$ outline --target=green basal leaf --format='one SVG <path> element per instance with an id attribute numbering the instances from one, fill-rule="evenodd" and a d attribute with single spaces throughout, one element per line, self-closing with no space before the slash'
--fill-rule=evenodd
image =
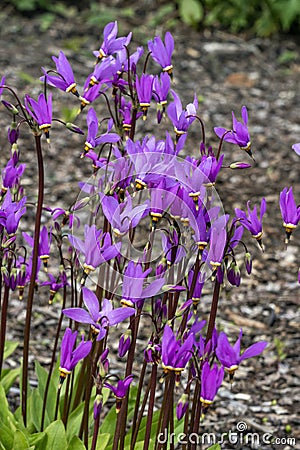
<path id="1" fill-rule="evenodd" d="M 221 450 L 221 446 L 218 444 L 215 444 L 211 446 L 206 450 Z"/>
<path id="2" fill-rule="evenodd" d="M 14 352 L 18 345 L 18 342 L 10 341 L 5 341 L 4 354 L 4 360 L 6 359 Z"/>
<path id="3" fill-rule="evenodd" d="M 67 448 L 67 450 L 86 450 L 86 448 L 82 441 L 77 436 L 73 436 L 73 437 L 70 442 Z"/>
<path id="4" fill-rule="evenodd" d="M 15 369 L 4 369 L 1 374 L 1 383 L 3 387 L 6 394 L 8 394 L 7 393 L 15 381 L 19 374 L 19 369 L 17 368 Z"/>
<path id="5" fill-rule="evenodd" d="M 12 450 L 13 448 L 14 434 L 14 430 L 11 428 L 1 420 L 0 421 L 0 431 L 1 429 L 0 438 L 0 442 L 4 448 L 4 449 L 8 450 Z"/>
<path id="6" fill-rule="evenodd" d="M 13 448 L 13 450 L 27 450 L 29 446 L 29 442 L 27 438 L 23 432 L 21 430 L 17 429 L 14 435 Z"/>
<path id="7" fill-rule="evenodd" d="M 32 408 L 31 415 L 32 421 L 36 430 L 36 431 L 40 431 L 41 427 L 41 423 L 43 404 L 43 400 L 38 390 L 36 388 L 32 393 L 31 402 L 32 400 Z M 50 423 L 50 420 L 46 410 L 44 425 L 47 427 Z"/>
<path id="8" fill-rule="evenodd" d="M 66 436 L 68 441 L 72 441 L 71 440 L 74 435 L 78 435 L 80 429 L 84 407 L 84 402 L 82 402 L 68 417 L 66 432 Z"/>
<path id="9" fill-rule="evenodd" d="M 42 450 L 46 448 L 46 444 L 47 438 L 46 433 L 45 431 L 37 433 L 31 434 L 30 434 L 28 438 L 29 440 L 29 444 L 34 447 L 34 450 Z"/>
<path id="10" fill-rule="evenodd" d="M 0 421 L 4 424 L 6 425 L 14 431 L 16 428 L 16 422 L 13 415 L 9 409 L 9 407 L 6 396 L 4 388 L 0 382 L 0 406 L 1 404 L 0 411 Z M 0 429 L 1 431 L 1 426 Z"/>
<path id="11" fill-rule="evenodd" d="M 46 406 L 47 414 L 51 422 L 54 418 L 56 401 L 57 393 L 57 389 L 51 376 L 49 387 L 47 398 Z M 41 365 L 37 360 L 35 364 L 35 369 L 38 379 L 38 388 L 40 395 L 41 399 L 43 399 L 45 394 L 45 390 L 48 376 L 48 372 Z"/>
<path id="12" fill-rule="evenodd" d="M 180 0 L 179 5 L 179 12 L 180 16 L 185 23 L 193 26 L 198 24 L 203 18 L 203 10 L 202 6 L 200 2 L 196 0 Z"/>
<path id="13" fill-rule="evenodd" d="M 68 447 L 65 430 L 63 423 L 61 420 L 55 420 L 57 421 L 51 423 L 46 429 L 45 432 L 47 436 L 47 445 L 44 449 L 51 450 L 66 450 Z"/>
<path id="14" fill-rule="evenodd" d="M 107 433 L 104 433 L 99 435 L 98 436 L 96 447 L 96 450 L 106 450 L 111 436 Z"/>

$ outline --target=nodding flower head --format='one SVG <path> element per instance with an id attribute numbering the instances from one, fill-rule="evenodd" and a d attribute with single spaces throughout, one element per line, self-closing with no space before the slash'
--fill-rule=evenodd
<path id="1" fill-rule="evenodd" d="M 233 346 L 231 346 L 228 340 L 227 335 L 223 332 L 219 333 L 218 342 L 216 350 L 216 355 L 221 364 L 230 375 L 231 379 L 242 361 L 248 358 L 259 355 L 265 348 L 267 346 L 267 342 L 263 341 L 255 343 L 249 347 L 240 355 L 240 350 L 242 335 L 242 330 L 240 330 L 239 336 L 237 340 Z"/>
<path id="2" fill-rule="evenodd" d="M 250 205 L 250 200 L 247 203 L 248 214 L 245 212 L 237 208 L 235 210 L 236 217 L 237 217 L 243 227 L 249 230 L 252 235 L 257 241 L 263 251 L 262 236 L 263 232 L 262 227 L 262 222 L 263 216 L 266 211 L 266 201 L 264 197 L 261 202 L 260 211 L 260 216 L 258 217 L 256 204 L 251 212 Z"/>
<path id="3" fill-rule="evenodd" d="M 245 151 L 252 157 L 251 148 L 251 141 L 249 132 L 248 127 L 248 114 L 246 106 L 243 106 L 241 110 L 242 120 L 244 121 L 240 122 L 236 118 L 233 111 L 232 113 L 233 125 L 232 130 L 228 130 L 224 128 L 220 127 L 213 128 L 215 132 L 220 139 L 224 138 L 224 141 L 238 145 L 241 149 Z"/>
<path id="4" fill-rule="evenodd" d="M 211 369 L 209 362 L 205 361 L 202 368 L 201 377 L 201 393 L 200 400 L 204 407 L 208 407 L 212 403 L 217 392 L 219 388 L 222 383 L 224 376 L 224 367 L 219 368 L 215 362 Z"/>
<path id="5" fill-rule="evenodd" d="M 52 95 L 50 92 L 47 99 L 43 93 L 41 93 L 38 98 L 38 101 L 35 100 L 28 95 L 25 95 L 25 106 L 27 111 L 32 117 L 38 125 L 39 130 L 44 132 L 48 141 L 49 141 L 49 131 L 51 127 L 52 123 Z"/>
<path id="6" fill-rule="evenodd" d="M 140 78 L 136 77 L 136 89 L 138 97 L 140 107 L 143 112 L 143 116 L 144 120 L 146 119 L 147 115 L 148 108 L 150 107 L 150 104 L 152 96 L 152 91 L 154 79 L 154 76 L 152 75 L 145 74 L 143 73 Z"/>
<path id="7" fill-rule="evenodd" d="M 73 332 L 70 328 L 67 328 L 64 334 L 61 345 L 61 355 L 59 371 L 60 371 L 60 386 L 68 374 L 72 372 L 72 371 L 80 360 L 85 358 L 89 353 L 92 346 L 92 342 L 90 341 L 85 342 L 83 335 L 81 341 L 78 346 L 74 349 L 78 333 L 77 331 Z"/>
<path id="8" fill-rule="evenodd" d="M 79 95 L 76 88 L 76 84 L 72 68 L 69 62 L 64 53 L 60 50 L 58 58 L 52 55 L 52 58 L 56 65 L 56 72 L 52 71 L 46 71 L 43 67 L 42 69 L 44 73 L 44 77 L 41 77 L 41 81 L 44 81 L 51 86 L 55 87 L 64 91 L 68 93 L 70 92 L 78 97 Z"/>
<path id="9" fill-rule="evenodd" d="M 117 414 L 120 411 L 121 407 L 122 401 L 126 396 L 129 389 L 130 385 L 133 380 L 133 375 L 128 375 L 127 377 L 122 380 L 118 380 L 117 386 L 114 386 L 107 382 L 104 383 L 104 386 L 112 391 L 116 399 L 116 410 Z"/>
<path id="10" fill-rule="evenodd" d="M 294 199 L 292 187 L 289 190 L 286 186 L 280 193 L 280 199 L 279 203 L 283 220 L 283 226 L 286 231 L 286 243 L 288 243 L 291 235 L 293 231 L 297 226 L 299 222 L 300 218 L 300 207 L 297 206 Z"/>
<path id="11" fill-rule="evenodd" d="M 121 37 L 117 38 L 118 30 L 118 25 L 116 20 L 115 22 L 111 22 L 106 25 L 103 32 L 103 42 L 99 50 L 92 53 L 97 57 L 97 61 L 100 61 L 101 59 L 120 51 L 123 49 L 124 45 L 128 45 L 131 38 L 131 33 L 126 37 Z"/>
<path id="12" fill-rule="evenodd" d="M 148 48 L 151 53 L 152 59 L 156 62 L 162 67 L 163 71 L 169 73 L 167 74 L 172 75 L 173 68 L 172 61 L 172 55 L 174 48 L 174 40 L 170 32 L 165 33 L 165 42 L 162 41 L 161 37 L 157 36 L 152 40 L 148 41 Z"/>

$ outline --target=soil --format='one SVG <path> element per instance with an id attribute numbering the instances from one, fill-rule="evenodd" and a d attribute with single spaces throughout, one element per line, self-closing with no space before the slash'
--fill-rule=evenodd
<path id="1" fill-rule="evenodd" d="M 138 2 L 109 1 L 110 7 L 99 6 L 98 23 L 95 9 L 92 14 L 84 10 L 78 13 L 70 6 L 51 23 L 51 16 L 37 14 L 32 17 L 15 16 L 9 8 L 0 12 L 0 75 L 7 75 L 7 84 L 15 86 L 21 94 L 27 92 L 35 98 L 42 88 L 38 81 L 41 66 L 52 67 L 51 56 L 63 50 L 71 61 L 77 79 L 83 81 L 93 66 L 92 51 L 98 48 L 105 19 L 119 21 L 120 36 L 133 30 L 134 43 L 145 45 L 149 39 L 170 29 L 175 39 L 174 68 L 174 88 L 186 103 L 193 101 L 194 91 L 201 99 L 198 113 L 205 122 L 207 141 L 214 147 L 219 142 L 213 132 L 213 126 L 231 127 L 231 110 L 239 117 L 241 106 L 246 105 L 249 113 L 254 161 L 230 144 L 225 144 L 225 164 L 241 160 L 252 164 L 252 168 L 246 171 L 223 170 L 217 188 L 226 212 L 232 212 L 235 207 L 245 208 L 246 202 L 259 203 L 263 196 L 267 200 L 267 212 L 264 219 L 264 254 L 249 237 L 246 242 L 253 257 L 253 272 L 250 278 L 243 271 L 241 287 L 224 286 L 220 300 L 219 323 L 224 330 L 237 337 L 240 329 L 244 331 L 243 345 L 247 346 L 255 341 L 266 340 L 270 343 L 262 356 L 244 362 L 239 369 L 231 386 L 227 380 L 203 422 L 203 432 L 236 433 L 238 423 L 243 421 L 249 433 L 257 433 L 261 438 L 260 444 L 225 442 L 223 449 L 300 449 L 300 327 L 298 270 L 299 262 L 299 230 L 295 231 L 287 248 L 284 244 L 284 232 L 278 204 L 279 193 L 286 186 L 293 186 L 295 196 L 300 203 L 299 158 L 291 149 L 292 144 L 300 141 L 300 40 L 298 36 L 275 36 L 267 40 L 247 35 L 232 35 L 218 29 L 196 31 L 177 21 L 175 11 L 161 8 L 167 6 L 160 2 L 142 0 Z M 70 197 L 77 196 L 77 180 L 90 174 L 88 164 L 78 162 L 83 143 L 81 137 L 54 130 L 51 136 L 52 143 L 46 154 L 46 203 L 52 206 L 59 202 L 69 204 Z M 32 331 L 32 344 L 33 358 L 38 357 L 43 364 L 48 365 L 52 339 L 51 331 L 57 320 L 57 310 L 49 308 L 42 296 L 38 295 Z M 24 319 L 24 305 L 12 300 L 7 337 L 17 339 L 22 335 Z M 25 139 L 21 150 L 27 166 L 25 184 L 32 186 L 36 169 L 31 167 L 31 143 Z M 201 129 L 195 123 L 187 144 L 186 153 L 198 155 Z M 203 295 L 203 314 L 209 311 L 210 297 Z M 7 116 L 1 112 L 0 121 L 4 131 L 7 126 Z M 272 444 L 261 440 L 269 432 L 274 438 Z M 145 130 L 150 134 L 154 124 L 150 119 L 145 125 Z M 74 106 L 68 97 L 63 102 L 69 109 Z M 0 157 L 2 162 L 6 162 L 7 156 L 2 150 Z M 20 363 L 16 360 L 8 360 L 12 368 Z M 1 144 L 7 139 L 2 131 Z"/>

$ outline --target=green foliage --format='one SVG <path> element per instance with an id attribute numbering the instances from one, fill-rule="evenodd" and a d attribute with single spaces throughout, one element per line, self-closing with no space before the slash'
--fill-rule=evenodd
<path id="1" fill-rule="evenodd" d="M 293 30 L 299 30 L 300 26 L 300 2 L 297 0 L 252 0 L 250 3 L 243 0 L 177 0 L 180 17 L 187 24 L 193 26 L 201 24 L 203 26 L 220 26 L 230 30 L 231 32 L 250 31 L 260 36 L 269 36 L 278 32 L 289 32 Z"/>

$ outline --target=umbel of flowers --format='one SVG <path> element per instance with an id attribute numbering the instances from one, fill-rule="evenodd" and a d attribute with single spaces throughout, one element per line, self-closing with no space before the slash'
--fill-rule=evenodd
<path id="1" fill-rule="evenodd" d="M 80 415 L 76 434 L 86 448 L 96 449 L 103 436 L 101 426 L 109 412 L 105 402 L 110 391 L 116 402 L 115 426 L 106 445 L 115 450 L 129 445 L 132 450 L 142 435 L 144 449 L 166 447 L 156 437 L 165 430 L 172 431 L 176 420 L 184 419 L 183 430 L 186 434 L 199 432 L 201 417 L 211 405 L 227 372 L 230 382 L 244 359 L 259 355 L 268 344 L 262 340 L 242 350 L 242 329 L 234 344 L 229 343 L 236 338 L 220 331 L 216 320 L 222 285 L 240 286 L 243 271 L 251 275 L 252 257 L 246 245 L 247 234 L 252 235 L 263 250 L 263 219 L 267 202 L 262 198 L 260 206 L 250 203 L 225 213 L 216 190 L 220 170 L 249 170 L 252 157 L 247 108 L 242 106 L 240 122 L 233 114 L 232 128 L 216 127 L 217 145 L 211 146 L 206 142 L 204 122 L 198 114 L 197 94 L 186 106 L 172 83 L 174 42 L 171 32 L 148 41 L 148 48 L 131 49 L 131 34 L 119 38 L 117 21 L 105 26 L 102 43 L 91 61 L 91 71 L 80 88 L 68 59 L 62 51 L 53 60 L 55 67 L 43 68 L 41 93 L 36 100 L 27 93 L 22 101 L 3 76 L 0 89 L 1 101 L 13 118 L 7 134 L 11 153 L 2 174 L 1 208 L 0 212 L 2 299 L 0 362 L 2 368 L 10 291 L 18 291 L 26 309 L 22 373 L 21 416 L 25 426 L 41 433 L 52 422 L 61 420 L 67 431 L 70 418 Z M 62 302 L 48 378 L 41 402 L 40 423 L 32 422 L 29 409 L 28 372 L 30 328 L 36 287 L 50 286 L 49 303 L 55 302 L 59 290 Z M 83 136 L 77 162 L 91 166 L 91 179 L 78 181 L 81 191 L 75 203 L 48 208 L 44 203 L 43 155 L 57 126 Z M 21 233 L 20 225 L 28 207 L 22 177 L 25 170 L 19 138 L 27 129 L 33 133 L 38 166 L 38 193 L 34 230 Z M 85 115 L 85 131 L 72 123 L 65 123 L 53 117 L 52 102 L 58 91 L 62 91 L 78 105 L 78 119 Z M 299 221 L 299 209 L 296 205 L 291 188 L 285 188 L 279 197 L 287 241 Z M 193 157 L 185 155 L 191 127 L 199 128 L 198 150 Z M 223 152 L 224 142 L 238 146 L 246 161 L 231 161 Z M 49 413 L 51 378 L 58 372 L 56 407 Z M 203 316 L 201 301 L 204 285 L 211 294 L 211 308 L 208 317 Z M 144 120 L 150 121 L 156 134 L 143 136 Z M 120 364 L 114 367 L 117 356 L 113 351 L 115 341 L 118 345 Z M 135 387 L 133 406 L 129 402 L 129 391 Z M 244 254 L 244 268 L 238 263 L 240 254 Z M 143 339 L 144 352 L 140 351 L 140 335 Z"/>

